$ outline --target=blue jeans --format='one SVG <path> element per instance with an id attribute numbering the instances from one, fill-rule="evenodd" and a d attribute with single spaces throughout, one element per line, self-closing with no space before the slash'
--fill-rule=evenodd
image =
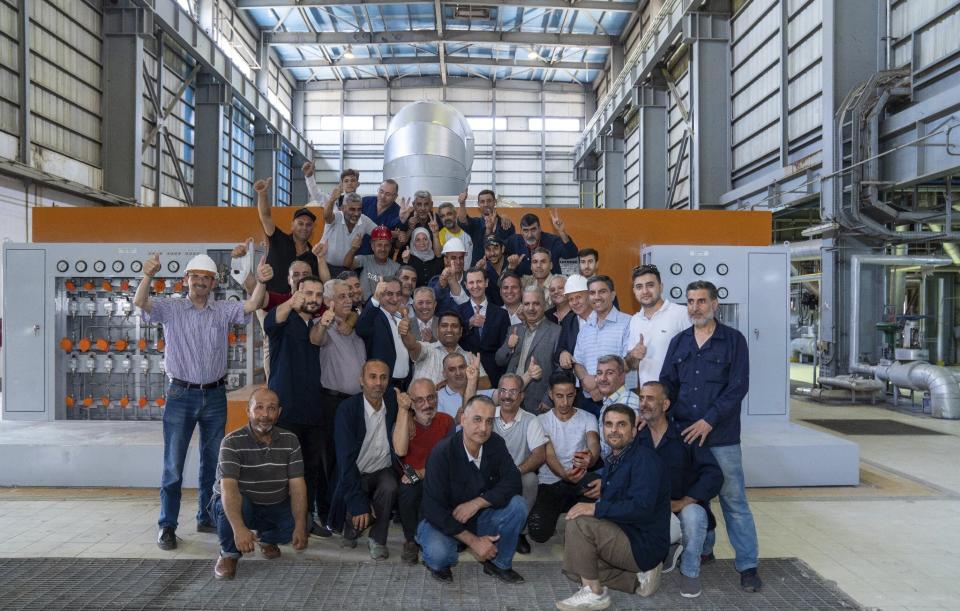
<path id="1" fill-rule="evenodd" d="M 525 524 L 527 515 L 527 506 L 522 496 L 518 495 L 513 497 L 505 507 L 499 509 L 487 508 L 480 511 L 477 515 L 477 536 L 492 535 L 500 535 L 495 543 L 498 552 L 492 562 L 498 567 L 505 570 L 511 568 L 518 537 Z M 419 524 L 416 535 L 416 541 L 422 549 L 424 563 L 432 570 L 441 570 L 455 565 L 458 558 L 458 540 L 441 532 L 426 520 L 422 519 Z"/>
<path id="2" fill-rule="evenodd" d="M 227 408 L 226 393 L 224 387 L 206 390 L 190 389 L 170 383 L 167 388 L 166 401 L 163 417 L 164 455 L 160 494 L 161 509 L 158 523 L 160 527 L 177 527 L 181 501 L 184 462 L 194 430 L 199 425 L 200 437 L 199 491 L 198 496 L 199 506 L 196 518 L 198 523 L 214 523 L 209 509 L 216 472 L 220 445 L 223 438 L 226 424 Z"/>
<path id="3" fill-rule="evenodd" d="M 247 528 L 256 532 L 260 543 L 277 545 L 289 543 L 292 539 L 295 523 L 289 497 L 281 503 L 270 505 L 262 505 L 254 503 L 242 496 L 242 513 L 243 521 Z M 228 520 L 222 504 L 222 499 L 218 497 L 214 505 L 214 511 L 221 550 L 221 556 L 239 558 L 243 555 L 238 551 L 235 545 L 233 528 Z"/>
<path id="4" fill-rule="evenodd" d="M 694 503 L 684 507 L 678 515 L 681 524 L 683 551 L 681 557 L 680 569 L 683 575 L 690 577 L 698 577 L 700 572 L 700 556 L 707 533 L 708 519 L 706 510 L 700 505 Z"/>
<path id="5" fill-rule="evenodd" d="M 754 520 L 746 498 L 741 449 L 740 444 L 710 448 L 722 471 L 724 480 L 719 496 L 720 503 L 726 525 L 728 537 L 736 555 L 735 566 L 739 573 L 758 566 L 758 542 Z M 715 541 L 715 531 L 710 531 L 705 539 L 702 554 L 712 554 Z"/>

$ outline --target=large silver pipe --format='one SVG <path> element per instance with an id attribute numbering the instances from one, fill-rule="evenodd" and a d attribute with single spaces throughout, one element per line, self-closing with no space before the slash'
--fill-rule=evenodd
<path id="1" fill-rule="evenodd" d="M 861 372 L 871 374 L 878 380 L 890 382 L 899 387 L 915 389 L 929 392 L 931 403 L 931 415 L 936 418 L 951 419 L 960 419 L 960 385 L 949 369 L 923 362 L 916 361 L 907 363 L 896 362 L 885 365 L 861 365 Z"/>
<path id="2" fill-rule="evenodd" d="M 885 388 L 881 381 L 874 379 L 857 378 L 849 376 L 841 376 L 835 377 L 821 376 L 819 379 L 819 384 L 824 387 L 841 388 L 856 391 L 866 392 L 875 391 L 881 391 Z"/>
<path id="3" fill-rule="evenodd" d="M 822 238 L 814 240 L 809 240 L 801 242 L 791 242 L 783 244 L 787 247 L 791 261 L 819 260 L 821 257 L 821 252 L 824 246 Z"/>

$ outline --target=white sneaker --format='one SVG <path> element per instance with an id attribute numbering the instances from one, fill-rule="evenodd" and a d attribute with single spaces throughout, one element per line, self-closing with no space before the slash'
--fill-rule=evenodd
<path id="1" fill-rule="evenodd" d="M 556 603 L 556 608 L 562 611 L 587 610 L 600 610 L 608 608 L 611 603 L 607 588 L 605 586 L 601 594 L 595 594 L 589 586 L 585 586 L 572 596 Z"/>
<path id="2" fill-rule="evenodd" d="M 638 581 L 638 586 L 636 592 L 640 597 L 648 597 L 655 593 L 660 583 L 662 564 L 659 564 L 651 570 L 637 573 Z"/>

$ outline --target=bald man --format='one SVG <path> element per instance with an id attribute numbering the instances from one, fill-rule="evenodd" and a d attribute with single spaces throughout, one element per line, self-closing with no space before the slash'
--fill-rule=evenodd
<path id="1" fill-rule="evenodd" d="M 281 555 L 278 545 L 292 542 L 294 549 L 301 550 L 307 546 L 307 502 L 303 463 L 297 435 L 275 426 L 282 411 L 277 394 L 270 389 L 262 388 L 254 392 L 248 404 L 248 425 L 227 435 L 221 443 L 214 494 L 214 508 L 221 550 L 215 568 L 215 579 L 231 579 L 235 577 L 238 560 L 245 553 L 253 553 L 257 542 L 265 559 L 275 559 Z"/>

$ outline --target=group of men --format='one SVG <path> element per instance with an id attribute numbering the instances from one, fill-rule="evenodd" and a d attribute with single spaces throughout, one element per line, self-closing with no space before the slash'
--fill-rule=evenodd
<path id="1" fill-rule="evenodd" d="M 596 249 L 577 249 L 557 211 L 550 211 L 554 233 L 543 232 L 536 214 L 523 215 L 518 235 L 510 221 L 496 212 L 496 194 L 486 189 L 478 198 L 479 218 L 467 215 L 466 194 L 435 212 L 429 192 L 397 202 L 398 184 L 388 178 L 371 198 L 358 197 L 359 173 L 348 169 L 330 195 L 318 192 L 309 163 L 303 167 L 312 198 L 322 200 L 323 238 L 310 244 L 316 216 L 309 206 L 295 211 L 289 234 L 274 225 L 268 194 L 269 180 L 256 182 L 260 220 L 270 246 L 248 283 L 246 302 L 214 301 L 217 267 L 202 254 L 186 267 L 187 297 L 150 298 L 149 281 L 161 263 L 149 258 L 135 300 L 147 319 L 164 325 L 169 384 L 164 419 L 164 460 L 158 546 L 175 549 L 183 466 L 191 433 L 200 426 L 200 492 L 197 530 L 219 534 L 221 551 L 215 567 L 216 578 L 233 578 L 241 555 L 259 546 L 264 557 L 280 557 L 280 543 L 303 549 L 310 536 L 339 536 L 343 547 L 354 547 L 365 531 L 370 557 L 386 560 L 389 525 L 396 515 L 403 532 L 402 561 L 415 565 L 421 559 L 434 578 L 449 583 L 460 551 L 467 549 L 484 565 L 484 572 L 509 584 L 524 581 L 513 568 L 513 556 L 547 540 L 565 523 L 564 573 L 580 586 L 558 609 L 603 609 L 610 604 L 607 587 L 648 596 L 657 590 L 661 573 L 680 568 L 682 596 L 698 597 L 700 565 L 713 559 L 715 524 L 709 501 L 718 496 L 744 590 L 760 589 L 756 530 L 745 494 L 740 451 L 740 404 L 748 389 L 748 354 L 743 334 L 717 321 L 718 291 L 707 281 L 688 285 L 686 307 L 663 300 L 659 270 L 646 264 L 633 269 L 631 289 L 642 309 L 632 316 L 619 311 L 613 279 L 599 272 Z M 224 437 L 226 410 L 224 383 L 228 325 L 244 323 L 253 312 L 260 317 L 268 345 L 268 383 L 249 397 L 248 425 Z M 580 274 L 560 275 L 560 259 L 578 257 Z M 631 371 L 637 372 L 636 389 L 625 386 Z"/>

